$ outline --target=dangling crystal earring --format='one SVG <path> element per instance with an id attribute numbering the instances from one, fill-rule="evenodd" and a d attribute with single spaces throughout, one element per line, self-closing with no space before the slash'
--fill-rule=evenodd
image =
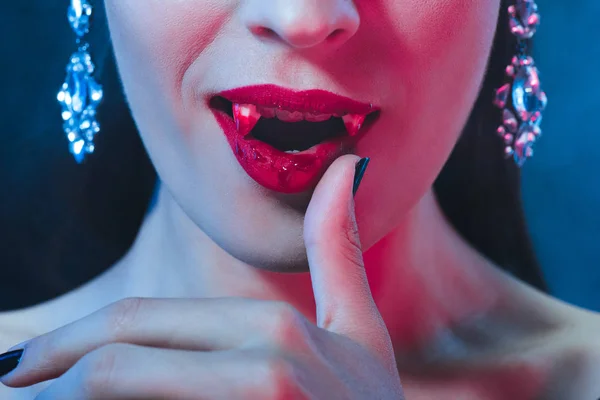
<path id="1" fill-rule="evenodd" d="M 529 157 L 533 156 L 533 144 L 541 135 L 541 128 L 542 114 L 547 104 L 547 98 L 541 87 L 538 70 L 535 66 L 533 58 L 528 55 L 527 41 L 533 37 L 540 22 L 540 17 L 535 0 L 516 0 L 516 3 L 508 8 L 511 32 L 517 37 L 518 46 L 517 53 L 513 58 L 511 63 L 506 69 L 506 76 L 511 80 L 496 91 L 494 104 L 503 110 L 503 124 L 496 130 L 506 144 L 505 153 L 507 157 L 513 157 L 517 165 L 521 167 Z"/>
<path id="2" fill-rule="evenodd" d="M 84 36 L 89 32 L 90 20 L 92 13 L 92 7 L 87 0 L 72 0 L 68 10 L 68 20 L 77 37 L 76 42 L 78 49 L 71 56 L 66 69 L 66 78 L 57 96 L 58 101 L 62 107 L 62 117 L 64 121 L 63 129 L 69 142 L 69 148 L 78 163 L 82 162 L 86 155 L 94 152 L 94 137 L 101 130 L 96 118 L 96 110 L 103 97 L 102 87 L 92 77 L 95 68 L 88 51 L 89 45 L 83 41 Z"/>

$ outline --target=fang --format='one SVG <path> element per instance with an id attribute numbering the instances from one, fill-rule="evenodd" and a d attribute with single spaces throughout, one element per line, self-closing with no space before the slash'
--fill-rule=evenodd
<path id="1" fill-rule="evenodd" d="M 348 132 L 349 136 L 355 136 L 360 130 L 365 120 L 366 116 L 357 114 L 347 114 L 342 117 L 344 123 Z"/>
<path id="2" fill-rule="evenodd" d="M 257 110 L 256 106 L 251 104 L 240 104 L 234 103 L 232 108 L 234 120 L 238 131 L 242 136 L 248 135 L 257 124 L 261 117 L 260 113 Z"/>

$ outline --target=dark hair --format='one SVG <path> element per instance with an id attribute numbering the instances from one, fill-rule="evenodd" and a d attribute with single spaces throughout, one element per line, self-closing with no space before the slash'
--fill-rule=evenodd
<path id="1" fill-rule="evenodd" d="M 0 89 L 7 95 L 0 97 L 0 181 L 0 252 L 2 256 L 3 278 L 0 287 L 0 310 L 11 310 L 39 303 L 62 294 L 98 275 L 119 259 L 131 246 L 143 218 L 156 181 L 156 175 L 142 144 L 124 98 L 111 47 L 103 2 L 99 1 L 94 9 L 94 23 L 87 38 L 96 67 L 95 77 L 104 87 L 105 99 L 98 113 L 102 131 L 97 137 L 96 153 L 81 165 L 76 165 L 68 150 L 56 97 L 59 88 L 65 77 L 65 67 L 70 55 L 75 49 L 74 36 L 66 19 L 66 6 L 61 2 L 38 2 L 29 6 L 16 2 L 6 2 L 0 6 L 0 35 L 20 39 L 0 41 Z"/>
<path id="2" fill-rule="evenodd" d="M 512 160 L 505 160 L 503 140 L 495 133 L 501 121 L 501 111 L 493 105 L 493 92 L 505 82 L 505 69 L 517 51 L 517 41 L 510 31 L 508 21 L 508 0 L 502 0 L 501 10 L 493 46 L 481 90 L 464 130 L 451 155 L 435 183 L 434 188 L 442 210 L 455 228 L 470 244 L 503 269 L 540 290 L 547 291 L 547 287 L 537 263 L 528 232 L 521 200 L 520 170 Z"/>
<path id="3" fill-rule="evenodd" d="M 94 28 L 90 38 L 97 66 L 97 75 L 104 86 L 106 97 L 99 114 L 102 132 L 97 139 L 97 152 L 82 165 L 75 167 L 62 136 L 59 109 L 54 97 L 59 82 L 64 78 L 64 65 L 72 48 L 72 36 L 66 23 L 60 26 L 55 23 L 65 17 L 62 6 L 47 6 L 38 17 L 40 29 L 36 34 L 19 22 L 0 24 L 0 34 L 19 32 L 31 41 L 31 46 L 23 46 L 23 53 L 9 58 L 14 64 L 0 65 L 1 88 L 12 93 L 26 93 L 21 104 L 26 104 L 32 93 L 47 93 L 32 110 L 18 106 L 18 102 L 3 105 L 3 112 L 14 117 L 0 120 L 1 139 L 9 138 L 7 144 L 0 146 L 0 181 L 4 187 L 0 196 L 0 240 L 4 269 L 0 308 L 5 310 L 24 307 L 58 296 L 93 278 L 122 257 L 132 244 L 145 214 L 156 180 L 156 175 L 142 144 L 124 98 L 108 36 L 103 7 L 96 7 Z M 493 90 L 502 83 L 504 68 L 510 61 L 516 44 L 507 29 L 507 15 L 503 7 L 487 74 L 463 135 L 434 186 L 442 208 L 452 224 L 476 249 L 514 275 L 538 288 L 545 289 L 529 240 L 520 199 L 519 172 L 514 164 L 504 159 L 502 142 L 494 133 L 500 119 L 500 113 L 491 103 Z M 42 75 L 34 62 L 25 62 L 41 55 L 49 61 Z M 12 55 L 16 49 L 0 47 L 0 51 Z M 23 15 L 31 21 L 36 15 Z"/>

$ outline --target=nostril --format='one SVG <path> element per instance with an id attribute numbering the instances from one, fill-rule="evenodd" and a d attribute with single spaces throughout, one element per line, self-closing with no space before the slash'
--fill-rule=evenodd
<path id="1" fill-rule="evenodd" d="M 273 38 L 277 36 L 277 33 L 273 30 L 269 28 L 262 26 L 254 26 L 250 28 L 250 31 L 255 35 L 259 37 L 266 38 Z"/>
<path id="2" fill-rule="evenodd" d="M 328 37 L 327 40 L 332 41 L 334 41 L 340 37 L 343 36 L 344 32 L 344 30 L 342 29 L 337 29 L 331 33 Z"/>

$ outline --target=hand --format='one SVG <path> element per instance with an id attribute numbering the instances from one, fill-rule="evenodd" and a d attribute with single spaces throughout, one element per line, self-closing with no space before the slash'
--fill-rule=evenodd
<path id="1" fill-rule="evenodd" d="M 399 399 L 403 397 L 390 337 L 372 297 L 364 269 L 352 198 L 352 184 L 357 156 L 342 156 L 330 167 L 316 189 L 306 215 L 304 233 L 317 309 L 317 325 L 312 324 L 288 303 L 242 298 L 177 299 L 128 298 L 110 305 L 86 317 L 27 342 L 20 365 L 1 380 L 8 386 L 21 387 L 52 379 L 51 383 L 36 399 L 146 399 L 150 398 L 197 399 Z"/>

